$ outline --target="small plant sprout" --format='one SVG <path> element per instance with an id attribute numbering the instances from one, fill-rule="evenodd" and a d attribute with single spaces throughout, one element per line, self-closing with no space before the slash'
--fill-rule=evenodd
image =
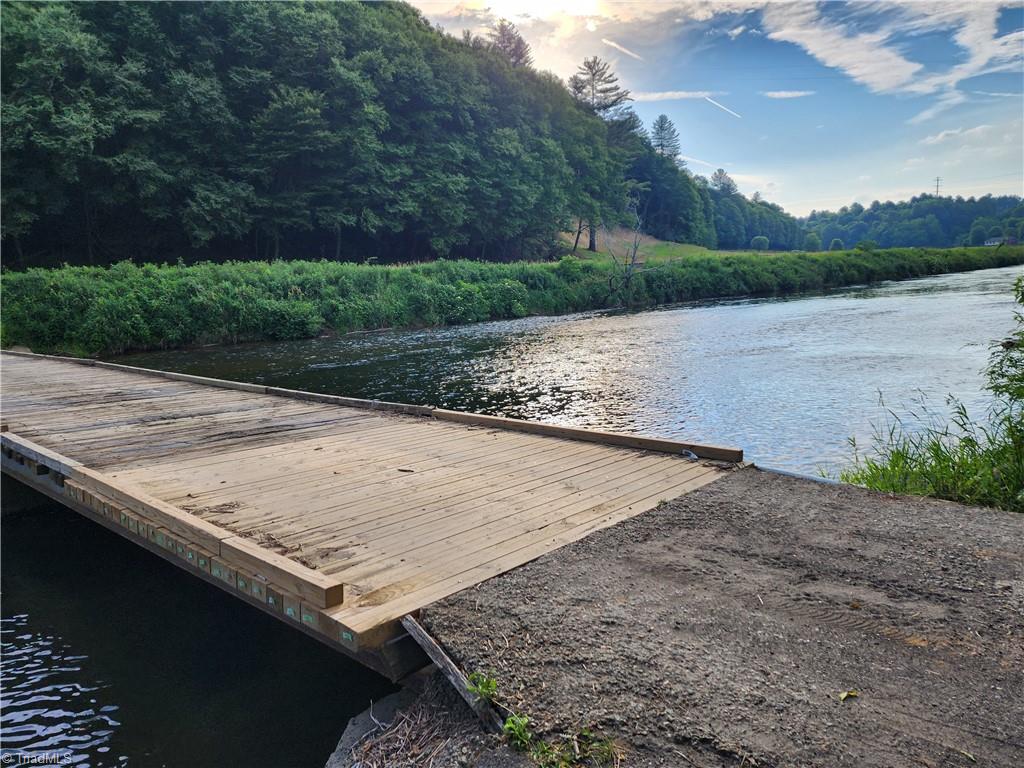
<path id="1" fill-rule="evenodd" d="M 533 736 L 532 732 L 528 729 L 530 719 L 526 716 L 513 713 L 506 720 L 502 730 L 513 747 L 521 751 L 529 749 Z"/>
<path id="2" fill-rule="evenodd" d="M 474 672 L 469 675 L 468 682 L 468 690 L 472 693 L 488 703 L 493 703 L 497 695 L 497 682 L 494 677 L 480 672 Z"/>

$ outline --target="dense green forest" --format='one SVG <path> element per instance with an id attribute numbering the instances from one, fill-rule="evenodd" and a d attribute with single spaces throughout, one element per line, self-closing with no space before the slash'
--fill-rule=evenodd
<path id="1" fill-rule="evenodd" d="M 987 195 L 981 198 L 941 197 L 922 195 L 905 202 L 874 202 L 868 207 L 855 203 L 836 212 L 812 212 L 805 222 L 807 230 L 817 235 L 815 242 L 827 244 L 837 238 L 850 247 L 868 240 L 880 247 L 928 246 L 937 247 L 981 245 L 987 240 L 1010 238 L 1024 241 L 1024 206 L 1020 197 Z"/>
<path id="2" fill-rule="evenodd" d="M 432 28 L 417 11 L 401 3 L 152 3 L 2 4 L 3 237 L 9 266 L 220 259 L 313 258 L 398 261 L 451 257 L 504 260 L 552 255 L 560 232 L 580 233 L 585 248 L 599 225 L 616 225 L 631 201 L 653 236 L 727 248 L 743 247 L 759 234 L 781 249 L 799 246 L 799 225 L 776 206 L 744 198 L 727 177 L 710 184 L 684 171 L 674 148 L 654 145 L 604 61 L 588 59 L 568 84 L 531 68 L 528 47 L 509 24 L 485 38 L 455 38 Z"/>
<path id="3" fill-rule="evenodd" d="M 638 307 L 714 297 L 789 294 L 885 280 L 1024 263 L 1024 246 L 997 248 L 909 249 L 782 254 L 694 254 L 626 274 L 611 260 L 565 257 L 556 262 L 492 263 L 441 259 L 428 263 L 394 266 L 308 261 L 203 263 L 191 266 L 120 263 L 109 268 L 80 266 L 7 272 L 4 278 L 3 346 L 26 345 L 35 351 L 90 355 L 200 344 L 311 337 L 321 334 L 393 327 L 431 326 L 623 306 Z"/>

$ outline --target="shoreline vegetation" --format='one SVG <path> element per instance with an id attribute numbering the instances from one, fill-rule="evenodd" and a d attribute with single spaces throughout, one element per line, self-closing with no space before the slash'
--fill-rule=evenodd
<path id="1" fill-rule="evenodd" d="M 607 308 L 643 308 L 700 299 L 786 295 L 881 281 L 1023 264 L 1024 247 L 930 249 L 926 248 L 771 254 L 694 252 L 675 257 L 661 245 L 654 245 L 643 264 L 625 265 L 603 253 L 587 259 L 567 256 L 558 261 L 502 263 L 446 260 L 397 266 L 318 261 L 239 262 L 160 265 L 123 262 L 107 268 L 70 266 L 3 272 L 2 346 L 24 345 L 38 352 L 94 356 L 212 344 L 309 338 L 328 333 L 446 326 L 535 315 L 556 315 Z"/>
<path id="2" fill-rule="evenodd" d="M 1017 326 L 1011 337 L 996 344 L 987 371 L 987 389 L 994 394 L 994 403 L 983 417 L 968 412 L 962 403 L 952 399 L 953 415 L 950 423 L 946 424 L 923 411 L 915 424 L 908 424 L 891 413 L 887 422 L 877 427 L 871 450 L 862 454 L 854 442 L 853 465 L 840 473 L 840 480 L 883 492 L 935 497 L 971 505 L 992 507 L 1024 514 L 1024 313 L 1024 280 L 1023 276 L 1015 282 L 1016 301 L 1022 310 L 1016 313 Z"/>

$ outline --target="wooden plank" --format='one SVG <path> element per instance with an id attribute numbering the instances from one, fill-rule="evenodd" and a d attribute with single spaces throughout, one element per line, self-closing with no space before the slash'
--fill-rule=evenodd
<path id="1" fill-rule="evenodd" d="M 445 409 L 435 409 L 432 416 L 437 419 L 500 429 L 504 429 L 578 440 L 583 440 L 613 445 L 677 454 L 691 452 L 702 458 L 731 462 L 743 461 L 743 449 L 631 435 L 555 425 L 509 418 L 462 412 Z"/>
<path id="2" fill-rule="evenodd" d="M 423 649 L 431 660 L 438 668 L 488 730 L 499 732 L 503 725 L 503 720 L 489 703 L 469 690 L 469 680 L 430 634 L 411 615 L 401 618 L 401 624 Z"/>
<path id="3" fill-rule="evenodd" d="M 319 608 L 331 607 L 340 604 L 344 598 L 344 584 L 337 579 L 325 576 L 294 561 L 260 546 L 250 540 L 235 536 L 220 540 L 220 555 L 238 566 L 248 569 L 257 577 L 262 576 Z"/>
<path id="4" fill-rule="evenodd" d="M 81 484 L 96 489 L 116 502 L 166 528 L 173 533 L 205 548 L 214 553 L 219 553 L 221 540 L 231 537 L 232 533 L 152 496 L 140 489 L 83 466 L 74 467 L 71 477 Z"/>
<path id="5" fill-rule="evenodd" d="M 71 476 L 77 468 L 81 467 L 80 462 L 74 461 L 28 439 L 20 436 L 13 432 L 0 433 L 0 445 L 7 449 L 16 451 L 40 463 L 48 466 L 66 476 Z"/>

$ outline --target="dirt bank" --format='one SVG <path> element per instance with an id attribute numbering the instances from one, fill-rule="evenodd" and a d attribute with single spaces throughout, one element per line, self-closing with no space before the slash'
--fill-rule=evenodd
<path id="1" fill-rule="evenodd" d="M 509 707 L 528 714 L 536 731 L 548 738 L 594 726 L 626 746 L 625 766 L 818 765 L 896 766 L 1021 765 L 1024 756 L 1024 516 L 919 499 L 894 498 L 846 486 L 827 485 L 746 469 L 428 608 L 424 624 L 466 670 L 492 672 Z"/>

